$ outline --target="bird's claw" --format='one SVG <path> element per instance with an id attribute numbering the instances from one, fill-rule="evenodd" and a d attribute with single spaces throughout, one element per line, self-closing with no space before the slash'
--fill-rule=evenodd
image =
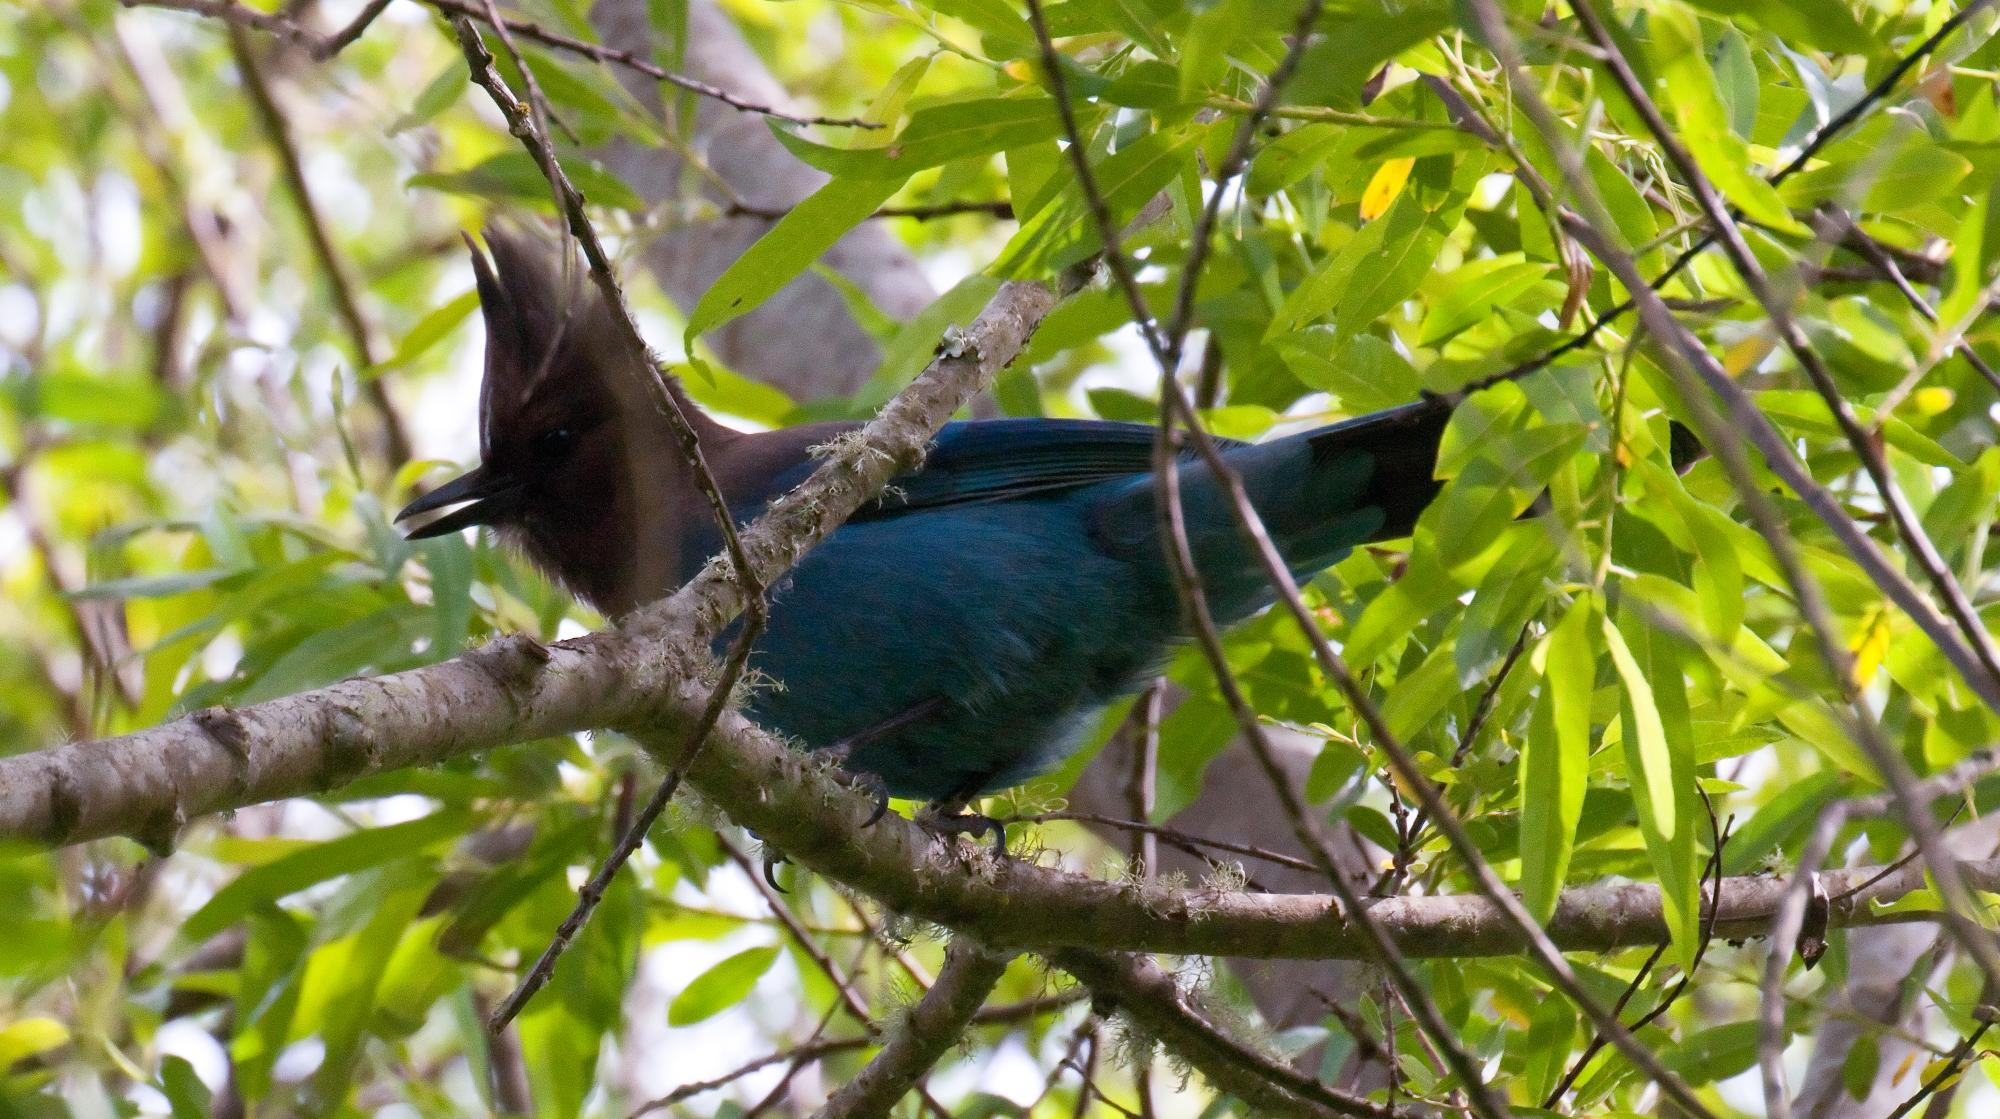
<path id="1" fill-rule="evenodd" d="M 786 856 L 773 848 L 766 847 L 762 855 L 761 867 L 764 880 L 774 890 L 780 893 L 789 893 L 775 878 L 776 867 L 790 861 Z"/>
<path id="2" fill-rule="evenodd" d="M 849 739 L 828 747 L 813 751 L 813 757 L 829 763 L 838 770 L 832 776 L 855 789 L 868 795 L 874 802 L 873 810 L 860 827 L 864 829 L 873 827 L 887 814 L 891 797 L 886 782 L 877 774 L 849 771 L 844 768 L 845 763 L 852 754 L 856 744 L 855 740 Z"/>
<path id="3" fill-rule="evenodd" d="M 881 777 L 871 774 L 855 775 L 855 787 L 870 796 L 874 803 L 871 813 L 861 825 L 862 829 L 872 828 L 876 824 L 888 813 L 891 796 L 886 783 Z"/>
<path id="4" fill-rule="evenodd" d="M 1003 861 L 1010 857 L 1007 849 L 1005 827 L 999 820 L 985 814 L 973 812 L 946 813 L 933 811 L 919 816 L 918 823 L 926 830 L 939 837 L 955 837 L 961 835 L 978 836 L 991 833 L 995 856 Z"/>

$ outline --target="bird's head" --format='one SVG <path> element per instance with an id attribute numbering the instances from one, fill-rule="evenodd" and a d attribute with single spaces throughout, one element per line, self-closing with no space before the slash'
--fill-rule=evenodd
<path id="1" fill-rule="evenodd" d="M 485 369 L 479 404 L 480 466 L 413 501 L 396 516 L 398 521 L 458 505 L 407 534 L 417 540 L 481 525 L 495 528 L 544 570 L 608 613 L 634 604 L 635 548 L 650 536 L 659 547 L 657 525 L 638 523 L 672 509 L 679 454 L 654 398 L 648 355 L 632 352 L 606 304 L 581 267 L 560 268 L 545 246 L 529 235 L 490 228 L 485 235 L 491 257 L 470 246 L 487 335 Z"/>

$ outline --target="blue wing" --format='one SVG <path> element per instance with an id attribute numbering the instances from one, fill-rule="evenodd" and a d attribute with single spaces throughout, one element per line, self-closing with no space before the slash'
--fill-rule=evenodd
<path id="1" fill-rule="evenodd" d="M 1150 471 L 1158 430 L 1150 425 L 1083 420 L 1024 418 L 950 423 L 942 430 L 922 469 L 894 480 L 886 493 L 855 516 L 855 520 L 893 516 L 907 511 L 979 502 L 991 502 L 1051 494 Z"/>

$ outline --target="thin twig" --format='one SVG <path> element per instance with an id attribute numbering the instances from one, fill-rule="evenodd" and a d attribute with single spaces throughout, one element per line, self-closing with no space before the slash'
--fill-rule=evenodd
<path id="1" fill-rule="evenodd" d="M 252 29 L 273 35 L 283 41 L 299 44 L 316 53 L 325 48 L 326 40 L 319 33 L 305 27 L 284 15 L 263 12 L 226 0 L 119 0 L 127 8 L 147 7 L 181 11 L 221 20 L 234 26 Z"/>
<path id="2" fill-rule="evenodd" d="M 334 297 L 334 306 L 359 360 L 371 371 L 389 356 L 376 327 L 363 310 L 344 256 L 339 252 L 310 187 L 287 116 L 278 105 L 243 25 L 233 24 L 228 28 L 232 51 L 250 101 L 279 158 L 287 188 L 297 206 L 313 253 Z M 362 390 L 383 425 L 385 452 L 393 468 L 411 460 L 412 450 L 404 424 L 380 379 L 364 372 L 361 379 Z"/>
<path id="3" fill-rule="evenodd" d="M 1011 200 L 999 199 L 990 201 L 972 200 L 908 206 L 885 206 L 877 209 L 864 220 L 899 218 L 917 220 L 928 220 L 961 215 L 984 215 L 1011 221 L 1016 216 Z M 746 217 L 774 221 L 781 219 L 791 212 L 790 207 L 766 207 L 753 205 L 739 200 L 729 202 L 722 207 L 722 216 L 727 218 Z"/>
<path id="4" fill-rule="evenodd" d="M 1937 1072 L 1927 1079 L 1912 1096 L 1887 1115 L 1884 1119 L 1902 1119 L 1959 1072 L 1965 1062 L 1976 1050 L 1979 1042 L 1994 1025 L 1991 1009 L 1982 1007 L 1983 1016 L 1978 1026 L 1957 1046 Z"/>
<path id="5" fill-rule="evenodd" d="M 475 85 L 485 90 L 545 173 L 568 219 L 568 229 L 582 247 L 592 277 L 632 360 L 670 427 L 719 528 L 733 576 L 743 594 L 744 611 L 739 630 L 700 718 L 677 752 L 667 776 L 580 895 L 576 905 L 536 964 L 495 1014 L 495 1027 L 512 1018 L 552 975 L 555 962 L 587 919 L 614 875 L 637 847 L 674 793 L 699 749 L 727 706 L 757 637 L 769 621 L 763 586 L 744 550 L 732 515 L 704 455 L 701 442 L 679 400 L 651 358 L 612 271 L 609 259 L 585 210 L 586 200 L 570 181 L 528 109 L 513 95 L 495 69 L 493 58 L 470 17 L 453 21 Z"/>
<path id="6" fill-rule="evenodd" d="M 370 0 L 348 25 L 309 48 L 314 60 L 321 62 L 328 61 L 360 38 L 374 21 L 388 6 L 391 0 Z"/>
<path id="7" fill-rule="evenodd" d="M 1463 764 L 1495 706 L 1498 694 L 1526 647 L 1532 623 L 1524 623 L 1516 639 L 1493 677 L 1481 691 L 1453 754 L 1449 768 L 1456 770 Z M 1371 892 L 1377 896 L 1385 896 L 1395 892 L 1424 841 L 1424 832 L 1429 822 L 1427 810 L 1420 808 L 1406 832 L 1392 864 Z"/>
<path id="8" fill-rule="evenodd" d="M 877 1032 L 872 1012 L 851 978 L 820 946 L 782 897 L 768 885 L 751 860 L 724 836 L 717 832 L 717 841 L 726 857 L 742 871 L 799 947 L 834 986 L 838 996 L 838 1005 L 871 1035 Z"/>
<path id="9" fill-rule="evenodd" d="M 737 110 L 799 125 L 877 129 L 884 127 L 881 123 L 862 119 L 793 114 L 768 105 L 750 101 L 712 84 L 664 69 L 639 55 L 574 38 L 546 28 L 533 21 L 503 16 L 502 22 L 507 30 L 539 43 L 601 62 L 614 63 L 654 79 Z M 487 18 L 483 3 L 473 0 L 421 0 L 441 12 L 485 22 Z"/>
<path id="10" fill-rule="evenodd" d="M 1180 849 L 1198 853 L 1203 848 L 1241 855 L 1292 869 L 1317 873 L 1321 868 L 1317 863 L 1250 845 L 1193 835 L 1168 826 L 1098 814 L 1066 810 L 1011 817 L 1001 820 L 1005 824 L 1036 824 L 1061 821 L 1095 824 L 1161 840 Z"/>
<path id="11" fill-rule="evenodd" d="M 1173 979 L 1144 957 L 1066 950 L 1050 954 L 1050 960 L 1092 989 L 1098 1000 L 1115 1006 L 1220 1089 L 1247 1102 L 1256 1113 L 1324 1119 L 1329 1116 L 1351 1116 L 1366 1119 L 1405 1119 L 1413 1114 L 1407 1109 L 1393 1108 L 1324 1085 L 1230 1037 L 1192 1007 Z"/>

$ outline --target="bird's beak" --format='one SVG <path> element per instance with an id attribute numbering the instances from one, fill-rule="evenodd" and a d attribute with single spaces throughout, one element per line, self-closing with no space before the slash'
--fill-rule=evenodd
<path id="1" fill-rule="evenodd" d="M 470 504 L 407 533 L 407 539 L 426 539 L 453 533 L 467 527 L 492 523 L 510 511 L 522 488 L 521 482 L 501 476 L 482 465 L 413 501 L 397 514 L 395 521 L 400 522 L 417 515 L 464 502 Z"/>

